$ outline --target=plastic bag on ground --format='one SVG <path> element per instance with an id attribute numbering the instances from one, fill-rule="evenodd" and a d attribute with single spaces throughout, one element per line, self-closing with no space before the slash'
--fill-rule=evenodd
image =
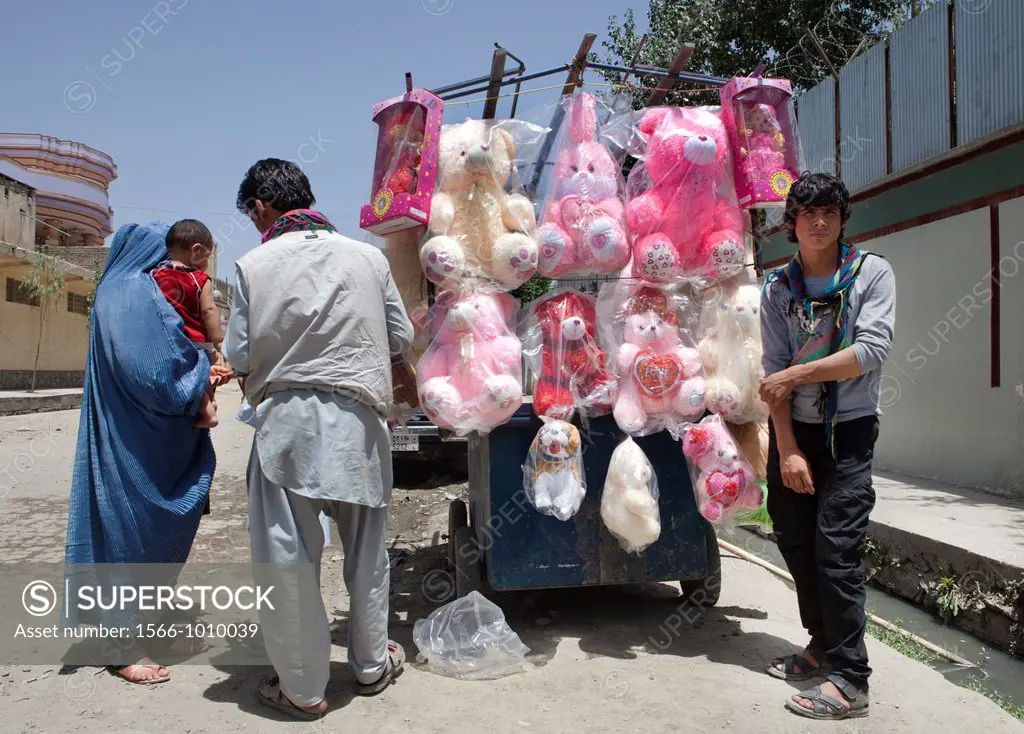
<path id="1" fill-rule="evenodd" d="M 738 513 L 759 510 L 764 502 L 764 496 L 753 469 L 741 456 L 735 441 L 721 417 L 717 415 L 709 415 L 697 424 L 688 426 L 682 437 L 682 451 L 687 460 L 698 510 L 705 519 L 716 525 L 734 523 Z"/>
<path id="2" fill-rule="evenodd" d="M 413 630 L 413 639 L 420 653 L 427 661 L 428 669 L 441 675 L 464 680 L 481 680 L 499 678 L 522 670 L 529 650 L 507 623 L 501 609 L 475 590 L 466 596 L 455 600 L 435 610 L 425 619 L 416 620 Z"/>
<path id="3" fill-rule="evenodd" d="M 540 513 L 553 516 L 563 521 L 570 519 L 579 509 L 587 492 L 583 465 L 580 432 L 576 426 L 561 420 L 547 420 L 533 440 L 523 468 L 523 487 L 527 498 Z"/>
<path id="4" fill-rule="evenodd" d="M 707 409 L 721 416 L 728 422 L 737 424 L 767 420 L 769 409 L 759 396 L 759 385 L 763 374 L 760 329 L 761 290 L 756 284 L 748 283 L 732 286 L 718 286 L 706 292 L 699 329 L 701 338 L 698 347 L 707 377 L 705 400 Z"/>
<path id="5" fill-rule="evenodd" d="M 630 172 L 626 185 L 627 200 L 626 215 L 632 242 L 632 276 L 654 283 L 669 283 L 684 279 L 707 283 L 735 276 L 744 267 L 748 251 L 746 218 L 738 205 L 733 181 L 729 139 L 718 108 L 655 107 L 620 117 L 609 125 L 607 135 L 641 160 Z"/>
<path id="6" fill-rule="evenodd" d="M 603 336 L 615 345 L 605 347 L 615 356 L 614 365 L 619 379 L 613 415 L 620 430 L 632 436 L 643 436 L 666 430 L 677 436 L 684 425 L 698 419 L 704 412 L 705 376 L 699 352 L 695 349 L 688 329 L 682 328 L 685 321 L 682 300 L 655 286 L 631 282 L 618 281 L 604 284 L 599 295 L 599 319 L 605 322 Z"/>
<path id="7" fill-rule="evenodd" d="M 432 319 L 436 325 L 436 335 L 416 366 L 420 403 L 426 416 L 438 427 L 450 429 L 462 437 L 474 431 L 485 434 L 508 420 L 521 405 L 523 389 L 522 379 L 521 344 L 509 324 L 515 324 L 515 299 L 507 294 L 470 292 L 435 301 Z"/>
<path id="8" fill-rule="evenodd" d="M 642 449 L 628 436 L 612 453 L 601 498 L 601 518 L 607 528 L 618 540 L 623 548 L 630 553 L 639 553 L 658 539 L 661 530 L 657 480 L 652 466 Z"/>
<path id="9" fill-rule="evenodd" d="M 615 374 L 607 369 L 607 359 L 598 342 L 595 298 L 574 290 L 560 289 L 535 301 L 530 306 L 523 333 L 523 348 L 527 363 L 536 379 L 533 396 L 533 406 L 535 415 L 569 421 L 577 411 L 588 416 L 604 414 L 613 408 L 617 380 Z"/>
<path id="10" fill-rule="evenodd" d="M 560 278 L 619 273 L 628 263 L 631 252 L 624 213 L 624 182 L 621 172 L 621 163 L 599 139 L 596 109 L 601 103 L 592 93 L 577 91 L 561 98 L 560 103 L 565 109 L 565 118 L 552 149 L 555 161 L 553 175 L 546 200 L 540 208 L 543 213 L 536 233 L 540 252 L 538 272 L 545 277 Z"/>
<path id="11" fill-rule="evenodd" d="M 432 201 L 428 232 L 420 245 L 420 262 L 427 279 L 446 290 L 455 290 L 470 286 L 478 289 L 508 291 L 522 285 L 537 271 L 538 247 L 535 237 L 536 219 L 533 204 L 524 196 L 517 170 L 519 165 L 531 160 L 546 128 L 516 120 L 467 120 L 462 123 L 445 125 L 441 131 L 438 182 Z"/>

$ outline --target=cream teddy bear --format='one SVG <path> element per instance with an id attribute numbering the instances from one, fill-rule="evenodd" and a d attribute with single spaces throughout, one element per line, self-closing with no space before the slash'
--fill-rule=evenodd
<path id="1" fill-rule="evenodd" d="M 702 312 L 700 330 L 703 337 L 698 346 L 708 377 L 706 384 L 705 401 L 707 409 L 733 424 L 767 419 L 768 408 L 760 398 L 758 388 L 762 376 L 760 326 L 760 288 L 755 284 L 746 284 L 731 288 L 721 287 L 710 290 Z"/>
<path id="2" fill-rule="evenodd" d="M 512 134 L 495 121 L 469 120 L 460 124 L 446 125 L 442 130 L 440 140 L 438 189 L 432 200 L 428 235 L 420 250 L 420 263 L 427 278 L 444 289 L 452 289 L 467 282 L 482 282 L 508 291 L 528 281 L 537 269 L 538 247 L 534 237 L 536 219 L 533 206 L 524 195 L 506 193 L 506 185 L 513 173 L 517 144 Z"/>

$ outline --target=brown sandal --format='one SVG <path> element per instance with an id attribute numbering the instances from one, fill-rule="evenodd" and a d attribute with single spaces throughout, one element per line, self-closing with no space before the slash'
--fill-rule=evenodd
<path id="1" fill-rule="evenodd" d="M 327 712 L 326 698 L 314 706 L 324 705 L 319 711 L 309 711 L 308 709 L 314 707 L 301 707 L 289 699 L 281 690 L 279 676 L 274 676 L 264 680 L 258 685 L 256 693 L 258 702 L 294 718 L 305 721 L 313 721 L 322 718 Z"/>

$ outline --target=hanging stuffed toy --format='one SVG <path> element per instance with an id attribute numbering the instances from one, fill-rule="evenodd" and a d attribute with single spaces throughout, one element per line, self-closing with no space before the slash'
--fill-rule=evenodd
<path id="1" fill-rule="evenodd" d="M 561 99 L 567 111 L 566 133 L 555 161 L 552 196 L 545 206 L 537 236 L 540 249 L 538 272 L 545 277 L 556 278 L 619 273 L 629 262 L 630 248 L 626 232 L 621 166 L 597 139 L 594 96 L 583 91 Z"/>
<path id="2" fill-rule="evenodd" d="M 612 453 L 602 494 L 600 513 L 604 523 L 627 553 L 640 553 L 659 538 L 661 531 L 658 486 L 653 467 L 642 449 L 628 436 Z"/>
<path id="3" fill-rule="evenodd" d="M 683 279 L 692 279 L 700 283 L 733 277 L 742 270 L 746 261 L 746 222 L 736 200 L 727 132 L 718 111 L 707 108 L 655 107 L 643 112 L 629 141 L 643 141 L 626 147 L 643 160 L 631 170 L 627 183 L 626 217 L 633 242 L 632 276 L 654 283 L 671 283 Z"/>
<path id="4" fill-rule="evenodd" d="M 758 390 L 763 371 L 761 360 L 760 313 L 761 295 L 758 285 L 749 283 L 737 286 L 719 287 L 709 291 L 701 315 L 700 333 L 702 337 L 698 347 L 707 376 L 706 403 L 708 410 L 720 415 L 727 421 L 737 424 L 767 420 L 768 407 L 760 398 Z"/>
<path id="5" fill-rule="evenodd" d="M 511 417 L 522 403 L 521 343 L 508 326 L 512 319 L 507 302 L 511 297 L 506 294 L 467 293 L 436 302 L 435 311 L 444 313 L 443 319 L 435 312 L 435 319 L 440 322 L 433 340 L 417 365 L 417 375 L 420 403 L 427 417 L 439 427 L 453 429 L 460 437 L 474 431 L 485 434 Z"/>
<path id="6" fill-rule="evenodd" d="M 523 334 L 524 352 L 536 378 L 533 399 L 534 411 L 538 416 L 569 420 L 577 410 L 589 416 L 603 414 L 611 410 L 615 398 L 616 376 L 606 369 L 606 356 L 598 344 L 595 301 L 591 296 L 569 289 L 561 289 L 534 302 L 530 307 L 528 324 Z"/>
<path id="7" fill-rule="evenodd" d="M 612 413 L 621 431 L 633 436 L 644 436 L 666 429 L 676 435 L 682 426 L 700 417 L 704 410 L 705 379 L 699 352 L 684 343 L 677 309 L 668 294 L 652 286 L 642 286 L 620 304 L 613 319 L 622 324 L 622 341 L 617 351 L 616 362 L 619 377 L 618 396 Z M 618 294 L 629 293 L 619 288 Z"/>
<path id="8" fill-rule="evenodd" d="M 730 522 L 738 512 L 756 510 L 761 508 L 763 497 L 753 469 L 750 464 L 741 458 L 737 445 L 721 417 L 711 414 L 695 425 L 688 426 L 683 434 L 682 449 L 688 463 L 699 512 L 705 519 L 714 524 Z"/>
<path id="9" fill-rule="evenodd" d="M 523 472 L 523 485 L 527 497 L 540 513 L 553 516 L 563 521 L 570 519 L 579 510 L 586 493 L 586 487 L 582 459 L 581 440 L 579 430 L 571 424 L 560 420 L 549 420 L 538 432 L 531 446 Z"/>

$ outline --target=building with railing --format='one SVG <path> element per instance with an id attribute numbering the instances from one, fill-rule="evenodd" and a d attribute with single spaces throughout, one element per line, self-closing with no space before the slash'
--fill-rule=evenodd
<path id="1" fill-rule="evenodd" d="M 796 109 L 807 169 L 840 175 L 852 192 L 853 212 L 845 231 L 848 241 L 888 258 L 897 279 L 896 336 L 879 390 L 884 419 L 875 463 L 892 471 L 1019 496 L 1023 494 L 1024 334 L 1015 317 L 1024 311 L 1024 159 L 1024 3 L 1020 0 L 940 0 L 880 43 L 857 56 L 836 74 L 797 97 Z M 769 269 L 787 262 L 793 250 L 784 233 L 768 231 L 759 243 L 761 266 Z"/>

